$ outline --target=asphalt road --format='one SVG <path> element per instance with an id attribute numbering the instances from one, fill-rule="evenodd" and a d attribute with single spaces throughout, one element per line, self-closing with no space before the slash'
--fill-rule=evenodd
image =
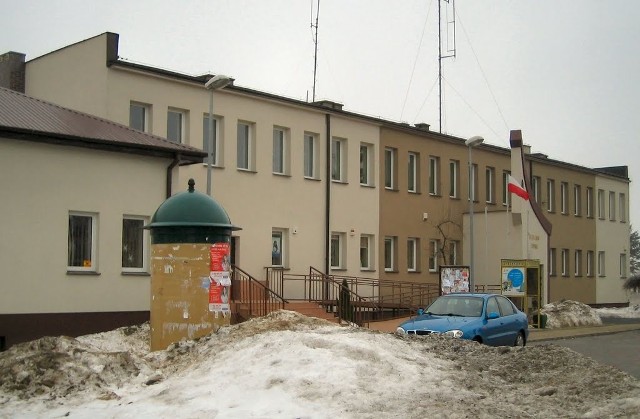
<path id="1" fill-rule="evenodd" d="M 631 331 L 602 335 L 579 337 L 574 338 L 558 339 L 552 341 L 530 342 L 530 346 L 545 344 L 552 344 L 564 346 L 604 364 L 613 366 L 629 374 L 637 379 L 640 379 L 640 341 L 640 329 Z M 620 319 L 616 319 L 616 324 L 620 324 Z M 636 324 L 639 319 L 634 319 Z"/>

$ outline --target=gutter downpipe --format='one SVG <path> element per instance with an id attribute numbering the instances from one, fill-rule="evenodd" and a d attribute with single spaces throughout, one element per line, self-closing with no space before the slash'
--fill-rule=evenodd
<path id="1" fill-rule="evenodd" d="M 330 209 L 331 199 L 331 122 L 330 113 L 325 114 L 326 136 L 326 178 L 325 201 L 325 270 L 325 274 L 329 275 L 330 263 L 330 242 L 331 236 L 330 225 L 331 213 Z"/>
<path id="2" fill-rule="evenodd" d="M 166 198 L 167 198 L 171 197 L 172 193 L 172 172 L 175 167 L 180 164 L 180 155 L 178 152 L 174 157 L 173 161 L 171 163 L 167 168 L 166 183 Z"/>

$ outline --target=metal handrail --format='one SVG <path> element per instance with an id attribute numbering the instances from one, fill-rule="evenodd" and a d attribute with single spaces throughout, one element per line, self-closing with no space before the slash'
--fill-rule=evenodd
<path id="1" fill-rule="evenodd" d="M 282 296 L 237 266 L 232 265 L 232 288 L 231 299 L 238 306 L 246 306 L 247 313 L 247 317 L 256 317 L 263 316 L 277 310 L 284 309 L 286 301 Z"/>

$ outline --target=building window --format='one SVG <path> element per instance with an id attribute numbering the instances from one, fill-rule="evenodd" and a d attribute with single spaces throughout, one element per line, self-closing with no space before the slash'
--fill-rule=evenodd
<path id="1" fill-rule="evenodd" d="M 450 241 L 449 244 L 449 259 L 448 263 L 451 265 L 457 265 L 458 261 L 457 259 L 459 243 L 458 241 Z"/>
<path id="2" fill-rule="evenodd" d="M 438 268 L 438 260 L 439 244 L 438 240 L 430 240 L 429 245 L 429 271 L 432 272 L 436 272 Z"/>
<path id="3" fill-rule="evenodd" d="M 331 269 L 345 269 L 344 246 L 344 233 L 337 233 L 333 232 L 331 236 L 330 251 L 330 259 Z"/>
<path id="4" fill-rule="evenodd" d="M 600 189 L 599 188 L 597 197 L 598 203 L 598 218 L 600 219 L 604 219 L 605 217 L 605 209 L 604 194 L 604 190 Z"/>
<path id="5" fill-rule="evenodd" d="M 597 268 L 598 272 L 598 276 L 605 276 L 605 252 L 603 251 L 599 251 L 598 254 L 598 264 Z"/>
<path id="6" fill-rule="evenodd" d="M 148 258 L 148 245 L 147 232 L 144 228 L 147 219 L 143 217 L 124 216 L 122 226 L 122 268 L 124 272 L 148 272 L 147 262 Z"/>
<path id="7" fill-rule="evenodd" d="M 452 198 L 458 198 L 459 178 L 459 161 L 452 160 L 449 164 L 449 185 L 450 183 L 449 196 Z"/>
<path id="8" fill-rule="evenodd" d="M 237 168 L 243 170 L 253 170 L 254 166 L 254 147 L 253 128 L 253 124 L 245 122 L 238 122 L 237 127 Z"/>
<path id="9" fill-rule="evenodd" d="M 609 218 L 611 221 L 615 221 L 616 217 L 616 207 L 615 209 L 616 201 L 616 196 L 615 192 L 611 191 L 609 193 Z"/>
<path id="10" fill-rule="evenodd" d="M 304 135 L 304 178 L 317 179 L 319 178 L 318 171 L 319 164 L 318 159 L 319 159 L 318 146 L 318 137 L 316 134 L 306 133 Z"/>
<path id="11" fill-rule="evenodd" d="M 331 180 L 338 182 L 346 182 L 346 164 L 347 160 L 346 139 L 334 138 L 333 137 L 331 145 Z"/>
<path id="12" fill-rule="evenodd" d="M 508 171 L 503 171 L 502 178 L 502 205 L 505 206 L 509 206 L 511 201 L 510 194 L 508 191 L 508 188 L 510 172 Z"/>
<path id="13" fill-rule="evenodd" d="M 581 216 L 581 186 L 579 185 L 574 185 L 574 215 L 577 216 Z"/>
<path id="14" fill-rule="evenodd" d="M 185 139 L 186 127 L 186 111 L 184 111 L 173 109 L 169 109 L 167 115 L 167 139 L 174 142 L 179 143 L 183 143 Z"/>
<path id="15" fill-rule="evenodd" d="M 211 147 L 212 153 L 212 161 L 213 166 L 223 166 L 220 157 L 222 156 L 221 149 L 221 145 L 219 139 L 220 138 L 219 133 L 220 119 L 214 115 L 213 120 L 213 138 L 211 137 L 210 130 L 210 121 L 209 114 L 205 114 L 203 118 L 203 151 L 208 153 Z M 209 145 L 212 144 L 212 147 Z"/>
<path id="16" fill-rule="evenodd" d="M 578 277 L 582 275 L 581 267 L 582 259 L 582 251 L 580 250 L 575 250 L 574 255 L 574 277 Z"/>
<path id="17" fill-rule="evenodd" d="M 130 104 L 130 117 L 129 126 L 134 129 L 145 132 L 150 132 L 150 124 L 151 106 L 147 104 L 132 102 Z"/>
<path id="18" fill-rule="evenodd" d="M 594 254 L 594 252 L 592 251 L 587 251 L 587 255 L 586 253 L 587 259 L 587 265 L 586 276 L 588 277 L 592 277 L 593 275 Z"/>
<path id="19" fill-rule="evenodd" d="M 569 250 L 567 249 L 562 249 L 561 252 L 561 275 L 564 276 L 568 276 L 569 274 Z"/>
<path id="20" fill-rule="evenodd" d="M 414 272 L 418 271 L 418 259 L 419 239 L 415 238 L 409 238 L 407 241 L 407 270 L 410 272 Z"/>
<path id="21" fill-rule="evenodd" d="M 549 269 L 548 267 L 549 276 L 556 276 L 557 273 L 556 268 L 556 249 L 554 248 L 550 248 L 549 251 Z"/>
<path id="22" fill-rule="evenodd" d="M 593 217 L 593 188 L 587 186 L 586 191 L 586 215 L 589 219 Z"/>
<path id="23" fill-rule="evenodd" d="M 538 176 L 533 176 L 532 178 L 532 182 L 533 198 L 535 202 L 540 203 L 540 190 L 541 178 Z"/>
<path id="24" fill-rule="evenodd" d="M 626 196 L 624 193 L 620 193 L 619 196 L 619 211 L 620 221 L 622 222 L 626 222 Z"/>
<path id="25" fill-rule="evenodd" d="M 626 278 L 627 276 L 627 261 L 626 254 L 621 252 L 620 257 L 620 277 L 622 278 Z"/>
<path id="26" fill-rule="evenodd" d="M 495 168 L 491 167 L 487 167 L 485 171 L 485 199 L 487 203 L 495 203 Z"/>
<path id="27" fill-rule="evenodd" d="M 360 146 L 360 184 L 364 186 L 373 186 L 374 182 L 373 181 L 374 177 L 373 170 L 374 172 L 373 157 L 373 144 L 361 143 Z"/>
<path id="28" fill-rule="evenodd" d="M 395 259 L 396 241 L 396 237 L 385 237 L 384 244 L 385 271 L 390 272 L 395 271 Z"/>
<path id="29" fill-rule="evenodd" d="M 286 128 L 274 127 L 273 132 L 273 165 L 272 170 L 274 174 L 289 174 L 289 151 L 290 147 L 289 142 L 289 130 Z"/>
<path id="30" fill-rule="evenodd" d="M 278 229 L 272 229 L 272 245 L 271 243 L 272 251 L 272 258 L 271 265 L 275 267 L 281 267 L 285 266 L 285 239 L 286 235 L 284 230 Z"/>
<path id="31" fill-rule="evenodd" d="M 560 186 L 561 204 L 561 213 L 563 214 L 567 214 L 568 212 L 568 195 L 567 197 L 568 184 L 565 182 L 561 182 Z"/>
<path id="32" fill-rule="evenodd" d="M 429 195 L 439 195 L 440 191 L 439 190 L 439 158 L 434 156 L 430 156 L 429 161 Z"/>
<path id="33" fill-rule="evenodd" d="M 471 167 L 471 176 L 469 190 L 469 198 L 475 202 L 476 200 L 477 202 L 477 195 L 478 173 L 478 168 L 477 164 L 472 164 Z"/>
<path id="34" fill-rule="evenodd" d="M 360 240 L 360 264 L 361 270 L 373 270 L 373 235 L 361 235 Z"/>
<path id="35" fill-rule="evenodd" d="M 408 155 L 408 192 L 414 193 L 418 193 L 418 181 L 419 177 L 418 172 L 418 163 L 419 161 L 418 154 L 411 152 Z"/>
<path id="36" fill-rule="evenodd" d="M 385 189 L 396 189 L 395 179 L 396 179 L 395 173 L 396 167 L 396 150 L 391 148 L 385 148 Z"/>
<path id="37" fill-rule="evenodd" d="M 70 271 L 96 271 L 97 218 L 97 214 L 69 212 L 68 229 L 68 260 L 67 269 Z"/>
<path id="38" fill-rule="evenodd" d="M 555 211 L 555 181 L 551 179 L 547 179 L 547 211 L 551 213 Z"/>

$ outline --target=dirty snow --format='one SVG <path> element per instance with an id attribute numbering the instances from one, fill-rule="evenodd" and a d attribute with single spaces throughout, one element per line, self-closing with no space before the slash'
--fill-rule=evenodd
<path id="1" fill-rule="evenodd" d="M 563 300 L 556 302 L 549 303 L 541 308 L 540 313 L 547 315 L 547 328 L 553 328 L 602 325 L 602 321 L 600 316 L 597 311 L 593 309 L 589 306 L 580 302 L 569 300 Z"/>
<path id="2" fill-rule="evenodd" d="M 148 353 L 149 324 L 75 338 L 51 337 L 17 345 L 0 354 L 0 417 L 19 418 L 47 417 L 136 418 L 188 417 L 193 418 L 364 418 L 559 417 L 640 417 L 640 381 L 614 368 L 600 364 L 569 349 L 550 344 L 514 348 L 508 347 L 492 348 L 472 342 L 434 336 L 405 337 L 354 327 L 344 327 L 289 311 L 279 311 L 267 316 L 222 329 L 198 340 L 179 342 L 162 351 Z M 563 303 L 550 306 L 548 322 L 574 321 L 585 315 L 583 306 Z"/>

